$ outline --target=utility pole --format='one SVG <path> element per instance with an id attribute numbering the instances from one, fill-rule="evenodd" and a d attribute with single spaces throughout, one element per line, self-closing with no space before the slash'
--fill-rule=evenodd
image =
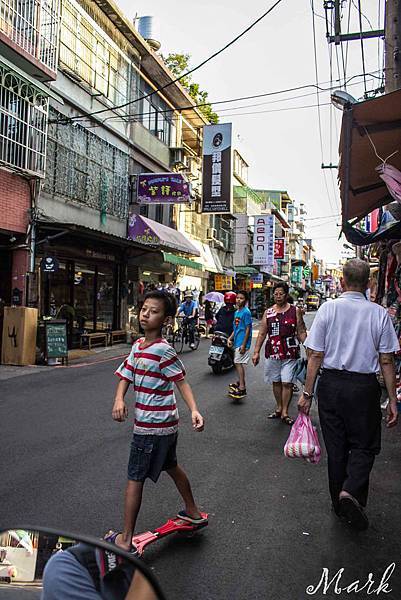
<path id="1" fill-rule="evenodd" d="M 386 3 L 385 41 L 385 93 L 389 93 L 401 88 L 401 0 L 387 0 Z"/>

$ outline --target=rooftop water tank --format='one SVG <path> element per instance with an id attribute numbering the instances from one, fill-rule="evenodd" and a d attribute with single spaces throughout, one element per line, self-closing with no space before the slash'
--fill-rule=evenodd
<path id="1" fill-rule="evenodd" d="M 153 16 L 143 16 L 138 18 L 138 31 L 151 47 L 155 51 L 159 50 L 161 46 L 159 39 L 159 29 L 156 21 Z"/>

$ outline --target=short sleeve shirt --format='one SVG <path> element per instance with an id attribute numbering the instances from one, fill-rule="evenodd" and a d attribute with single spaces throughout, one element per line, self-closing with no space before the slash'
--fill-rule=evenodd
<path id="1" fill-rule="evenodd" d="M 134 385 L 135 399 L 134 432 L 138 434 L 166 435 L 177 432 L 179 419 L 174 390 L 174 383 L 185 379 L 185 370 L 175 351 L 166 340 L 160 339 L 145 347 L 143 337 L 135 342 L 128 357 L 115 372 L 117 376 Z"/>
<path id="2" fill-rule="evenodd" d="M 197 306 L 194 300 L 189 303 L 185 302 L 181 303 L 180 308 L 180 312 L 184 312 L 185 316 L 189 317 L 193 314 L 194 308 L 195 310 Z"/>
<path id="3" fill-rule="evenodd" d="M 388 353 L 397 352 L 400 348 L 398 339 L 387 311 L 382 307 L 367 300 L 363 294 L 358 292 L 345 292 L 337 299 L 326 302 L 319 308 L 305 343 L 306 348 L 320 352 L 324 352 L 323 367 L 329 369 L 344 370 L 361 373 L 377 373 L 379 369 L 379 353 Z"/>
<path id="4" fill-rule="evenodd" d="M 246 307 L 236 311 L 234 317 L 234 348 L 240 348 L 245 340 L 246 330 L 249 326 L 251 330 L 246 345 L 246 349 L 250 349 L 252 338 L 252 318 L 250 310 Z"/>

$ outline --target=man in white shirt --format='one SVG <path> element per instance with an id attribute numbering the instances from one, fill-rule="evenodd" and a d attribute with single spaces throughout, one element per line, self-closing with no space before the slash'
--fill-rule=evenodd
<path id="1" fill-rule="evenodd" d="M 337 299 L 324 303 L 318 311 L 305 344 L 308 350 L 308 367 L 304 391 L 298 402 L 299 409 L 305 413 L 309 413 L 315 383 L 319 370 L 323 367 L 317 388 L 319 416 L 328 458 L 329 487 L 334 511 L 357 529 L 362 530 L 368 528 L 368 520 L 364 511 L 367 501 L 370 472 L 381 447 L 381 389 L 377 379 L 377 374 L 381 368 L 389 398 L 387 413 L 387 428 L 397 424 L 396 385 L 394 353 L 399 350 L 399 342 L 387 311 L 382 307 L 367 300 L 365 293 L 369 283 L 369 264 L 359 259 L 351 259 L 343 268 L 342 286 L 344 293 Z"/>

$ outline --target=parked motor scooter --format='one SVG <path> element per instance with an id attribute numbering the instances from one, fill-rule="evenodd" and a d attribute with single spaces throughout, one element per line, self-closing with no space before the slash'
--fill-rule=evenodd
<path id="1" fill-rule="evenodd" d="M 216 331 L 213 336 L 211 345 L 209 350 L 208 363 L 211 367 L 214 374 L 219 374 L 234 367 L 234 353 L 232 348 L 228 347 L 228 335 L 222 332 Z"/>

